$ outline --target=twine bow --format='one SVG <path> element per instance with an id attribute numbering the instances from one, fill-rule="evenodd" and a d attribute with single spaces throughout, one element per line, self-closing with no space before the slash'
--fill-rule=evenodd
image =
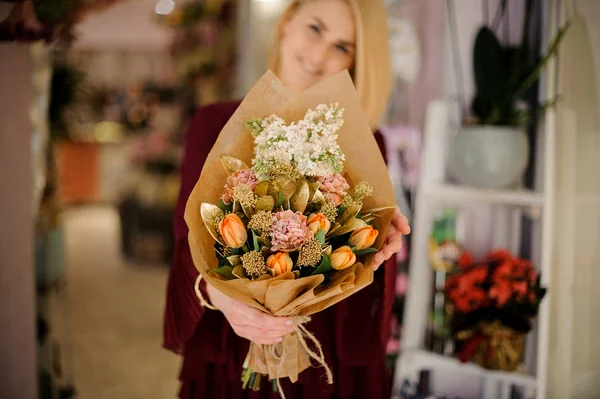
<path id="1" fill-rule="evenodd" d="M 466 341 L 463 348 L 458 356 L 461 361 L 465 362 L 475 357 L 478 363 L 485 367 L 509 371 L 517 367 L 522 355 L 524 340 L 524 335 L 510 328 L 506 327 L 496 320 L 492 323 L 484 322 L 480 323 L 473 329 L 461 331 L 457 335 L 457 339 L 461 341 Z"/>
<path id="2" fill-rule="evenodd" d="M 202 275 L 200 274 L 199 274 L 194 285 L 195 292 L 199 300 L 201 305 L 209 309 L 217 311 L 218 310 L 217 308 L 206 301 L 200 289 L 200 283 L 202 279 Z"/>

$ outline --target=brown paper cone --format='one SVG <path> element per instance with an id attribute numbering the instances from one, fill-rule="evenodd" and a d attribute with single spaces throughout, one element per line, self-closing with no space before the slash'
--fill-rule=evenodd
<path id="1" fill-rule="evenodd" d="M 339 133 L 338 142 L 346 157 L 344 170 L 353 182 L 368 181 L 373 187 L 373 196 L 365 199 L 363 210 L 395 206 L 395 198 L 387 170 L 381 154 L 360 104 L 360 100 L 347 71 L 342 72 L 301 93 L 291 94 L 269 70 L 254 86 L 221 132 L 207 159 L 199 179 L 187 202 L 185 218 L 189 228 L 189 241 L 193 260 L 199 271 L 209 284 L 230 297 L 262 311 L 277 316 L 309 316 L 337 303 L 373 282 L 373 256 L 368 257 L 365 265 L 357 264 L 333 275 L 327 288 L 320 285 L 325 278 L 321 275 L 295 279 L 291 272 L 278 277 L 253 281 L 242 279 L 226 281 L 210 270 L 217 267 L 218 263 L 213 246 L 214 240 L 202 221 L 200 209 L 202 203 L 216 203 L 221 195 L 227 175 L 221 164 L 220 155 L 228 155 L 240 159 L 250 165 L 253 157 L 253 140 L 244 123 L 251 118 L 278 114 L 288 123 L 302 118 L 307 110 L 323 103 L 339 103 L 344 110 L 344 124 Z M 285 355 L 284 363 L 273 357 L 270 346 L 251 345 L 249 362 L 251 369 L 274 378 L 288 377 L 295 382 L 299 373 L 311 364 L 308 354 L 298 339 L 298 332 L 286 337 L 276 350 L 283 350 Z M 374 226 L 380 233 L 374 247 L 381 248 L 393 213 L 391 209 L 381 213 Z"/>

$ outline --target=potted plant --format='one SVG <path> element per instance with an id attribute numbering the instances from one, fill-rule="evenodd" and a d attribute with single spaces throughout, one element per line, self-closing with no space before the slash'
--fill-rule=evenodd
<path id="1" fill-rule="evenodd" d="M 487 255 L 482 262 L 472 262 L 470 254 L 466 252 L 462 255 L 456 270 L 447 280 L 445 289 L 451 331 L 456 343 L 456 352 L 458 359 L 464 362 L 473 359 L 484 368 L 511 371 L 517 368 L 522 361 L 526 333 L 530 331 L 532 321 L 537 315 L 540 303 L 547 290 L 541 287 L 539 274 L 535 270 L 530 261 L 516 257 L 505 250 L 496 250 Z"/>
<path id="2" fill-rule="evenodd" d="M 465 121 L 465 125 L 450 144 L 448 162 L 449 176 L 459 183 L 480 188 L 509 188 L 518 184 L 527 166 L 529 159 L 529 146 L 526 129 L 536 110 L 528 107 L 523 99 L 527 92 L 537 80 L 550 59 L 555 56 L 569 24 L 561 28 L 551 42 L 545 55 L 535 56 L 529 44 L 529 36 L 531 17 L 531 3 L 527 2 L 521 44 L 516 46 L 501 44 L 493 30 L 487 26 L 483 26 L 477 34 L 473 51 L 473 66 L 475 82 L 475 94 L 471 105 L 472 117 Z M 554 99 L 539 105 L 542 109 L 555 103 Z"/>

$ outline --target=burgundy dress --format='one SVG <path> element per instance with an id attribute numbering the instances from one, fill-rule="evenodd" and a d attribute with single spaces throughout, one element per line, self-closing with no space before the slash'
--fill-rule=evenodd
<path id="1" fill-rule="evenodd" d="M 196 183 L 208 154 L 220 132 L 239 104 L 235 102 L 210 105 L 199 109 L 191 122 L 186 134 L 181 189 L 175 216 L 176 247 L 168 282 L 164 328 L 164 348 L 183 354 L 183 363 L 179 378 L 182 383 L 179 397 L 188 399 L 280 398 L 273 392 L 265 378 L 260 392 L 242 391 L 240 378 L 243 364 L 250 341 L 235 335 L 222 313 L 201 307 L 193 289 L 198 273 L 192 261 L 188 241 L 188 229 L 183 217 L 187 199 Z M 334 374 L 334 385 L 327 384 L 322 368 L 310 368 L 301 373 L 298 382 L 292 385 L 287 378 L 281 383 L 288 399 L 348 398 L 363 399 L 389 399 L 391 394 L 391 376 L 386 364 L 386 345 L 390 331 L 390 320 L 394 295 L 396 271 L 395 260 L 391 259 L 375 272 L 374 283 L 343 301 L 313 316 L 307 327 L 322 344 L 325 357 Z M 376 138 L 381 150 L 385 154 L 381 133 L 375 132 Z"/>

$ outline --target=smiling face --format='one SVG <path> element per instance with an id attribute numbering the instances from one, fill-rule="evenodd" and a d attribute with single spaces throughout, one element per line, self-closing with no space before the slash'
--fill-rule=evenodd
<path id="1" fill-rule="evenodd" d="M 327 78 L 345 69 L 350 69 L 354 66 L 356 29 L 352 12 L 348 4 L 342 0 L 310 0 L 302 3 L 288 16 L 282 27 L 279 49 L 279 61 L 277 74 L 286 86 L 295 91 L 302 91 Z"/>

